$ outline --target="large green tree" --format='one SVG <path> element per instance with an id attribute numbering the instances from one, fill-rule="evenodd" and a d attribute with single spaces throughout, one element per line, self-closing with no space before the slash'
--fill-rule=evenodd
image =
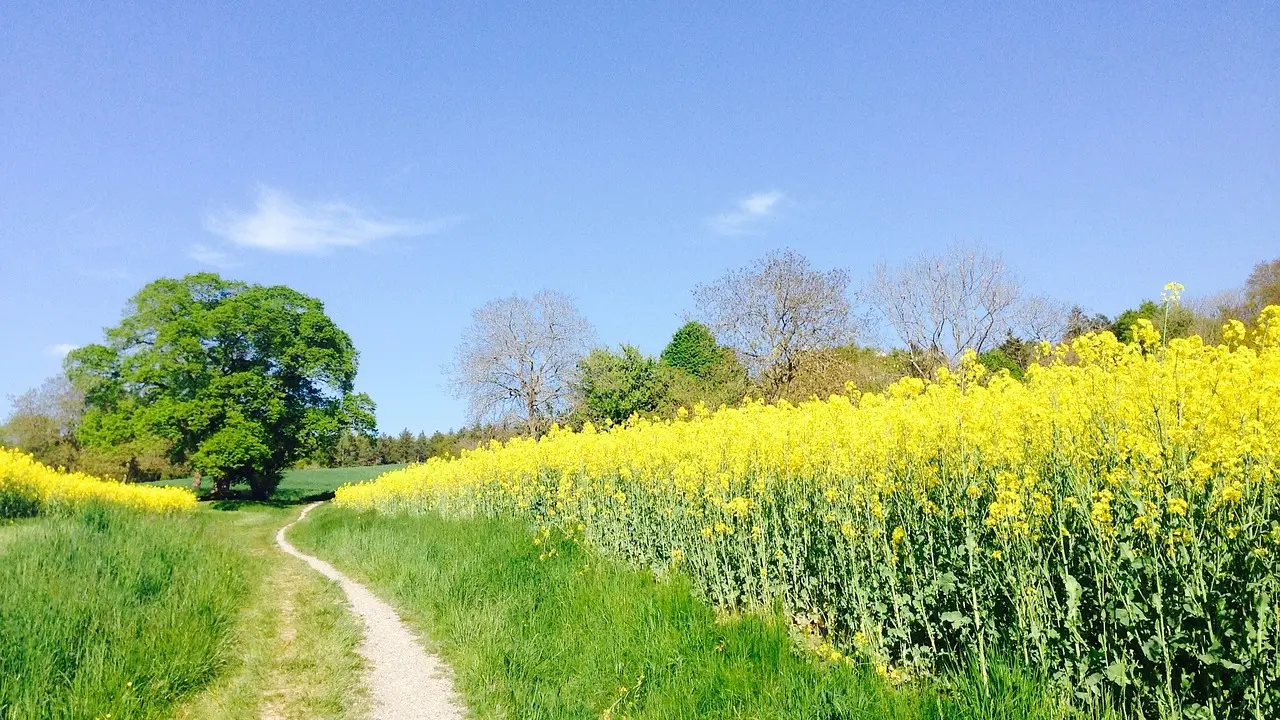
<path id="1" fill-rule="evenodd" d="M 151 447 L 162 443 L 172 460 L 214 480 L 215 493 L 224 494 L 235 484 L 247 484 L 255 497 L 266 497 L 276 488 L 283 470 L 298 459 L 330 453 L 344 431 L 370 432 L 374 426 L 373 403 L 366 394 L 353 392 L 358 356 L 349 336 L 327 316 L 321 302 L 284 286 L 261 286 L 226 280 L 213 273 L 199 273 L 179 279 L 161 279 L 147 285 L 129 302 L 123 322 L 106 330 L 105 342 L 74 350 L 66 360 L 66 373 L 85 394 L 86 409 L 77 435 L 85 445 L 107 448 Z"/>

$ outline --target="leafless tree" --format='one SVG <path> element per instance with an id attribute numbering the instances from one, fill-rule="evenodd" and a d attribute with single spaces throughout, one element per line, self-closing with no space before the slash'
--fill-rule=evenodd
<path id="1" fill-rule="evenodd" d="M 1253 321 L 1266 306 L 1280 304 L 1280 258 L 1271 261 L 1257 264 L 1245 282 L 1245 307 L 1250 316 L 1245 319 Z"/>
<path id="2" fill-rule="evenodd" d="M 1068 341 L 1085 334 L 1106 330 L 1111 327 L 1112 321 L 1105 315 L 1096 313 L 1092 315 L 1082 307 L 1074 304 L 1069 311 L 1062 340 Z"/>
<path id="3" fill-rule="evenodd" d="M 848 272 L 842 269 L 820 271 L 812 269 L 807 259 L 794 251 L 772 251 L 749 266 L 731 272 L 712 284 L 698 286 L 694 293 L 700 319 L 711 328 L 721 343 L 735 349 L 751 376 L 759 381 L 766 395 L 773 397 L 794 379 L 802 363 L 816 351 L 840 346 L 851 342 L 856 336 L 847 293 L 850 280 Z"/>
<path id="4" fill-rule="evenodd" d="M 1010 322 L 1012 332 L 1024 340 L 1058 342 L 1065 337 L 1073 308 L 1068 305 L 1044 296 L 1030 296 L 1020 300 L 1013 309 Z"/>
<path id="5" fill-rule="evenodd" d="M 963 246 L 955 246 L 942 256 L 922 256 L 899 268 L 879 265 L 861 295 L 896 332 L 909 351 L 917 372 L 927 375 L 938 361 L 954 365 L 966 349 L 980 353 L 999 344 L 1021 319 L 1034 326 L 1037 332 L 1047 332 L 1056 321 L 1045 323 L 1051 313 L 1031 311 L 1024 319 L 1019 317 L 1026 304 L 1017 278 L 1005 265 L 1001 257 Z M 1048 302 L 1039 309 L 1047 310 Z"/>
<path id="6" fill-rule="evenodd" d="M 1250 311 L 1249 295 L 1247 287 L 1239 287 L 1221 291 L 1208 297 L 1183 296 L 1178 304 L 1190 314 L 1191 323 L 1187 333 L 1200 336 L 1207 343 L 1216 344 L 1221 342 L 1223 325 L 1230 319 L 1250 319 L 1255 316 Z"/>
<path id="7" fill-rule="evenodd" d="M 474 421 L 520 422 L 530 434 L 538 434 L 556 417 L 563 413 L 570 403 L 578 360 L 586 353 L 593 336 L 592 328 L 568 296 L 553 291 L 543 291 L 530 299 L 516 296 L 494 300 L 474 311 L 471 325 L 466 330 L 451 365 L 446 368 L 456 394 L 468 401 Z"/>
<path id="8" fill-rule="evenodd" d="M 76 450 L 74 435 L 84 414 L 84 395 L 62 373 L 47 380 L 39 386 L 11 399 L 12 412 L 5 423 L 0 426 L 0 445 L 9 445 L 33 454 L 40 460 L 52 465 L 71 466 Z"/>
<path id="9" fill-rule="evenodd" d="M 37 417 L 46 419 L 54 433 L 66 436 L 74 432 L 84 413 L 84 394 L 70 382 L 63 373 L 48 379 L 39 386 L 15 397 L 10 397 L 13 409 L 11 419 L 21 417 Z"/>

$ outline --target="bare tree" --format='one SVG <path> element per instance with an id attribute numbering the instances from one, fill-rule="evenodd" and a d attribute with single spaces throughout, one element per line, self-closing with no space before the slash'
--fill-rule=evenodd
<path id="1" fill-rule="evenodd" d="M 1069 310 L 1062 339 L 1068 341 L 1085 334 L 1106 330 L 1111 327 L 1112 321 L 1105 315 L 1096 313 L 1092 315 L 1079 305 L 1074 305 Z"/>
<path id="2" fill-rule="evenodd" d="M 60 435 L 66 436 L 72 434 L 79 424 L 84 412 L 84 394 L 70 382 L 63 373 L 47 379 L 39 386 L 28 391 L 19 396 L 10 398 L 13 408 L 11 417 L 39 417 L 47 419 L 53 431 Z"/>
<path id="3" fill-rule="evenodd" d="M 1249 311 L 1248 292 L 1246 288 L 1242 287 L 1222 291 L 1207 297 L 1184 296 L 1178 304 L 1190 314 L 1191 324 L 1188 333 L 1200 336 L 1206 343 L 1217 344 L 1222 341 L 1222 327 L 1230 319 L 1252 318 Z"/>
<path id="4" fill-rule="evenodd" d="M 1010 322 L 1012 332 L 1024 340 L 1058 342 L 1066 336 L 1069 322 L 1074 308 L 1068 305 L 1044 296 L 1029 296 L 1016 303 L 1011 315 Z"/>
<path id="5" fill-rule="evenodd" d="M 555 291 L 543 291 L 530 299 L 514 296 L 491 301 L 474 312 L 472 321 L 456 351 L 454 362 L 446 369 L 457 395 L 468 400 L 474 421 L 521 422 L 530 434 L 541 432 L 551 420 L 563 413 L 570 403 L 578 360 L 585 355 L 593 336 L 592 329 L 569 297 Z"/>
<path id="6" fill-rule="evenodd" d="M 847 294 L 850 276 L 844 269 L 821 271 L 812 269 L 807 259 L 793 250 L 771 252 L 747 267 L 732 271 L 712 284 L 698 286 L 694 292 L 699 316 L 713 331 L 720 342 L 735 349 L 751 376 L 759 381 L 767 396 L 774 397 L 795 378 L 802 363 L 817 351 L 841 346 L 852 341 L 856 335 Z"/>
<path id="7" fill-rule="evenodd" d="M 0 428 L 0 445 L 10 445 L 32 454 L 47 464 L 71 467 L 77 449 L 74 435 L 84 413 L 84 395 L 62 373 L 47 380 L 39 386 L 11 399 L 12 413 Z"/>
<path id="8" fill-rule="evenodd" d="M 1280 258 L 1268 262 L 1260 263 L 1255 266 L 1246 281 L 1244 291 L 1245 297 L 1241 307 L 1243 319 L 1249 322 L 1254 321 L 1264 308 L 1270 305 L 1280 304 Z"/>
<path id="9" fill-rule="evenodd" d="M 955 246 L 942 256 L 923 256 L 895 270 L 880 264 L 861 295 L 896 332 L 908 349 L 917 372 L 927 375 L 938 361 L 954 365 L 967 348 L 980 353 L 999 344 L 1015 326 L 1024 305 L 1020 283 L 998 255 L 991 255 L 976 249 Z M 1043 318 L 1031 323 L 1043 326 Z"/>

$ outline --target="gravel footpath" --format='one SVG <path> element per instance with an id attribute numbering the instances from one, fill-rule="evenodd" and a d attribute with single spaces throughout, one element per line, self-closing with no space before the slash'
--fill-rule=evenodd
<path id="1" fill-rule="evenodd" d="M 301 552 L 286 540 L 286 531 L 318 505 L 314 503 L 304 509 L 298 518 L 277 531 L 276 541 L 282 550 L 305 561 L 315 570 L 338 583 L 346 594 L 352 610 L 363 620 L 365 631 L 359 652 L 368 662 L 366 682 L 373 702 L 371 720 L 462 720 L 466 714 L 452 685 L 448 666 L 438 656 L 426 652 L 392 607 L 324 561 Z"/>

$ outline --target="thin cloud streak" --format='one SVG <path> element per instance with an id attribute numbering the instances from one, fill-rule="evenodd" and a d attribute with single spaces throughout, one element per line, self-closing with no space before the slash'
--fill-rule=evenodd
<path id="1" fill-rule="evenodd" d="M 46 355 L 60 359 L 65 358 L 70 352 L 79 348 L 79 345 L 64 343 L 49 345 L 45 349 Z"/>
<path id="2" fill-rule="evenodd" d="M 758 225 L 766 219 L 774 215 L 780 203 L 785 199 L 785 195 L 777 190 L 756 192 L 737 201 L 733 210 L 715 215 L 708 219 L 708 225 L 713 232 L 727 236 L 738 236 L 758 233 Z"/>
<path id="3" fill-rule="evenodd" d="M 208 217 L 204 226 L 208 231 L 236 245 L 282 254 L 323 254 L 337 248 L 364 246 L 384 239 L 417 237 L 439 233 L 456 223 L 454 218 L 424 221 L 386 219 L 342 202 L 301 204 L 283 191 L 260 185 L 255 209 L 251 212 L 228 211 Z"/>

